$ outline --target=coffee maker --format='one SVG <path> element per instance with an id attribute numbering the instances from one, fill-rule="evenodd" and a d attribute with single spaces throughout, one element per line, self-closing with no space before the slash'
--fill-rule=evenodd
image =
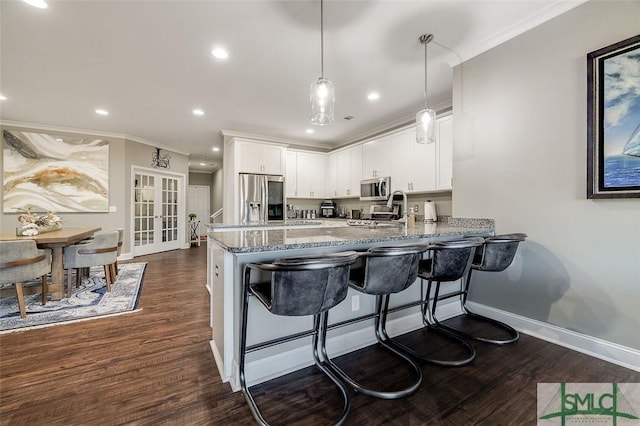
<path id="1" fill-rule="evenodd" d="M 336 204 L 331 200 L 324 200 L 321 204 L 320 209 L 322 218 L 323 217 L 328 217 L 326 218 L 335 217 L 337 213 Z"/>

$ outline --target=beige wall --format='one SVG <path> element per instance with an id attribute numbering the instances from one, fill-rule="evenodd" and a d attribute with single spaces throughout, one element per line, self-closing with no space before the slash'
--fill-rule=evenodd
<path id="1" fill-rule="evenodd" d="M 59 213 L 64 226 L 71 227 L 101 226 L 104 230 L 123 227 L 124 219 L 126 212 L 126 194 L 125 189 L 127 180 L 123 160 L 125 148 L 125 139 L 98 136 L 109 142 L 109 206 L 116 209 L 116 212 L 100 213 Z M 87 137 L 95 137 L 95 135 L 87 134 L 63 132 L 52 130 L 45 130 L 41 128 L 2 126 L 2 129 L 38 132 L 39 133 L 49 133 L 62 136 Z M 4 232 L 14 232 L 17 225 L 17 213 L 2 214 L 0 228 Z M 0 212 L 3 211 L 2 198 L 0 196 Z M 1 166 L 0 174 L 3 173 L 3 158 L 0 162 Z M 4 148 L 4 138 L 1 138 L 0 147 Z"/>
<path id="2" fill-rule="evenodd" d="M 61 135 L 75 136 L 98 137 L 109 141 L 109 206 L 113 211 L 106 213 L 61 213 L 60 216 L 63 222 L 63 226 L 71 227 L 98 226 L 105 230 L 116 228 L 125 228 L 125 236 L 122 253 L 127 254 L 131 252 L 130 239 L 131 189 L 131 170 L 133 165 L 151 168 L 152 153 L 156 150 L 152 146 L 115 137 L 96 136 L 96 134 L 76 132 L 60 132 L 55 129 L 41 126 L 28 127 L 24 126 L 18 127 L 4 125 L 1 129 L 28 131 Z M 162 153 L 169 153 L 171 157 L 171 167 L 165 171 L 184 175 L 186 183 L 188 172 L 188 156 L 163 150 Z M 17 214 L 10 213 L 8 214 L 0 213 L 0 230 L 4 232 L 14 232 L 17 224 Z M 0 159 L 0 176 L 3 172 L 3 159 Z M 0 195 L 0 212 L 3 212 L 2 197 Z M 4 145 L 4 138 L 0 138 L 0 150 Z"/>
<path id="3" fill-rule="evenodd" d="M 453 214 L 457 216 L 495 218 L 497 233 L 526 232 L 530 237 L 521 247 L 520 254 L 512 266 L 503 273 L 478 273 L 473 279 L 471 300 L 635 349 L 640 349 L 640 317 L 637 312 L 640 300 L 640 199 L 586 200 L 587 78 L 586 54 L 638 34 L 640 19 L 640 2 L 607 2 L 591 1 L 456 67 L 454 74 L 454 171 Z"/>

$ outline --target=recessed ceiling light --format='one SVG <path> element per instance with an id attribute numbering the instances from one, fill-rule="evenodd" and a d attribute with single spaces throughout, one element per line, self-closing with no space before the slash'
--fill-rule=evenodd
<path id="1" fill-rule="evenodd" d="M 7 97 L 1 94 L 0 95 L 0 100 L 2 101 L 7 100 Z"/>
<path id="2" fill-rule="evenodd" d="M 21 0 L 24 2 L 30 5 L 38 8 L 45 9 L 48 7 L 47 3 L 43 0 Z"/>
<path id="3" fill-rule="evenodd" d="M 204 163 L 199 163 L 201 167 L 202 166 L 206 166 L 206 164 Z"/>
<path id="4" fill-rule="evenodd" d="M 194 115 L 198 116 L 202 116 L 204 115 L 204 111 L 201 109 L 195 109 L 192 111 Z"/>
<path id="5" fill-rule="evenodd" d="M 215 47 L 211 52 L 214 58 L 218 59 L 223 60 L 228 58 L 228 53 L 224 48 L 220 47 Z"/>
<path id="6" fill-rule="evenodd" d="M 109 115 L 109 112 L 103 109 L 96 109 L 95 112 L 96 114 L 103 115 Z"/>
<path id="7" fill-rule="evenodd" d="M 56 141 L 58 142 L 62 142 L 64 141 L 60 138 L 56 138 Z"/>
<path id="8" fill-rule="evenodd" d="M 316 131 L 313 129 L 309 128 L 304 131 L 308 134 L 312 134 Z"/>
<path id="9" fill-rule="evenodd" d="M 212 150 L 216 152 L 220 151 L 220 148 L 216 147 L 213 147 Z"/>
<path id="10" fill-rule="evenodd" d="M 375 92 L 372 92 L 367 95 L 368 100 L 373 101 L 378 100 L 380 97 L 379 93 Z"/>

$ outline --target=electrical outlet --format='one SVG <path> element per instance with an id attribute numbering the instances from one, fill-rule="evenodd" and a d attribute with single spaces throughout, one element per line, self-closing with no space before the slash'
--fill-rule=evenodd
<path id="1" fill-rule="evenodd" d="M 352 311 L 354 312 L 359 310 L 360 308 L 360 296 L 358 295 L 353 295 L 352 298 Z"/>
<path id="2" fill-rule="evenodd" d="M 417 203 L 414 207 L 414 213 L 418 213 L 419 211 L 419 206 Z"/>

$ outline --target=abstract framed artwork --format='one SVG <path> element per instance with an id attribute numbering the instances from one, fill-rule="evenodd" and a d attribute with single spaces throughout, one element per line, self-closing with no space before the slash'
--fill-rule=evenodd
<path id="1" fill-rule="evenodd" d="M 628 39 L 587 54 L 588 72 L 587 79 L 588 85 L 587 198 L 640 198 L 640 34 Z"/>
<path id="2" fill-rule="evenodd" d="M 29 208 L 34 211 L 76 212 L 108 212 L 109 162 L 109 143 L 101 139 L 61 136 L 51 134 L 8 130 L 3 130 L 3 158 L 4 162 L 3 185 L 3 212 L 14 213 Z"/>

